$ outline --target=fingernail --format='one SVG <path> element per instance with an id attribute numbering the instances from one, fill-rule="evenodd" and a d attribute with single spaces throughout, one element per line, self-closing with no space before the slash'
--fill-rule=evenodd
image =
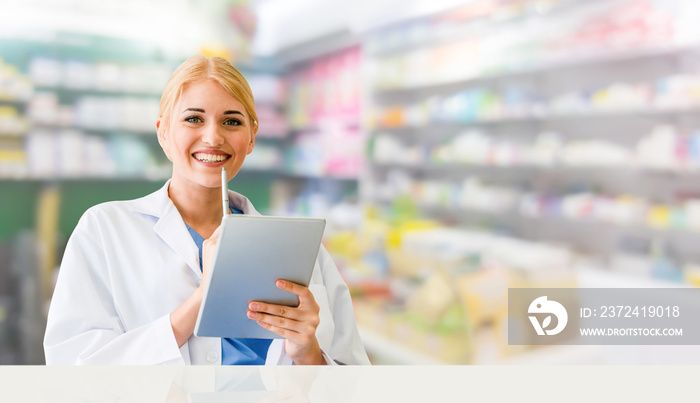
<path id="1" fill-rule="evenodd" d="M 277 281 L 277 286 L 281 288 L 285 287 L 286 285 L 284 281 L 280 280 Z"/>
<path id="2" fill-rule="evenodd" d="M 251 303 L 250 305 L 250 309 L 253 310 L 257 310 L 259 307 L 257 303 Z"/>
<path id="3" fill-rule="evenodd" d="M 255 318 L 257 317 L 257 313 L 255 312 L 248 312 L 248 317 L 251 318 Z"/>

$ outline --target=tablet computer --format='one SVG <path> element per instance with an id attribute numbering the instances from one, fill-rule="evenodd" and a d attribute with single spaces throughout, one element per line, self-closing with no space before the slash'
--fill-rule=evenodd
<path id="1" fill-rule="evenodd" d="M 276 288 L 276 279 L 282 279 L 308 286 L 320 246 L 326 220 L 317 218 L 300 218 L 230 214 L 223 219 L 209 277 L 207 282 L 195 327 L 194 335 L 204 337 L 253 338 L 281 338 L 281 336 L 265 329 L 247 316 L 248 304 L 254 300 L 289 306 L 298 306 L 298 295 Z"/>

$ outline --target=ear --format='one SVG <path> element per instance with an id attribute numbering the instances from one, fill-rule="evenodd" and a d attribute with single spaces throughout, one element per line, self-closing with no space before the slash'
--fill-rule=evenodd
<path id="1" fill-rule="evenodd" d="M 169 154 L 168 149 L 169 144 L 167 140 L 167 134 L 166 136 L 167 129 L 167 125 L 162 117 L 159 117 L 156 123 L 157 135 L 158 141 L 166 156 L 171 162 L 172 160 Z"/>
<path id="2" fill-rule="evenodd" d="M 248 147 L 246 155 L 248 155 L 253 151 L 255 144 L 255 140 L 256 134 L 258 130 L 258 127 L 257 122 L 253 127 L 251 131 L 251 138 Z"/>

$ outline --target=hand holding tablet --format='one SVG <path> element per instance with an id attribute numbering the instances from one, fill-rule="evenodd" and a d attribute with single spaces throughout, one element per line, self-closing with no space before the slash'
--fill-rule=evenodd
<path id="1" fill-rule="evenodd" d="M 325 226 L 325 220 L 312 218 L 298 218 L 240 215 L 226 215 L 219 230 L 218 239 L 209 275 L 206 281 L 203 298 L 194 332 L 196 336 L 244 338 L 280 338 L 284 337 L 266 329 L 248 317 L 249 304 L 254 300 L 268 305 L 297 306 L 305 300 L 293 292 L 293 287 L 280 289 L 276 286 L 277 280 L 283 279 L 288 282 L 303 285 L 304 292 L 310 293 L 306 287 L 309 283 Z"/>

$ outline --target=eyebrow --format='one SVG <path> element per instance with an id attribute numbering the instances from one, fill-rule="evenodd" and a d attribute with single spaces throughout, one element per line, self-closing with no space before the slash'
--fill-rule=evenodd
<path id="1" fill-rule="evenodd" d="M 190 111 L 194 112 L 205 113 L 205 110 L 200 108 L 187 108 L 180 113 L 183 114 L 186 112 Z M 222 113 L 225 115 L 229 115 L 236 114 L 245 117 L 245 116 L 242 112 L 234 110 L 229 110 Z"/>

